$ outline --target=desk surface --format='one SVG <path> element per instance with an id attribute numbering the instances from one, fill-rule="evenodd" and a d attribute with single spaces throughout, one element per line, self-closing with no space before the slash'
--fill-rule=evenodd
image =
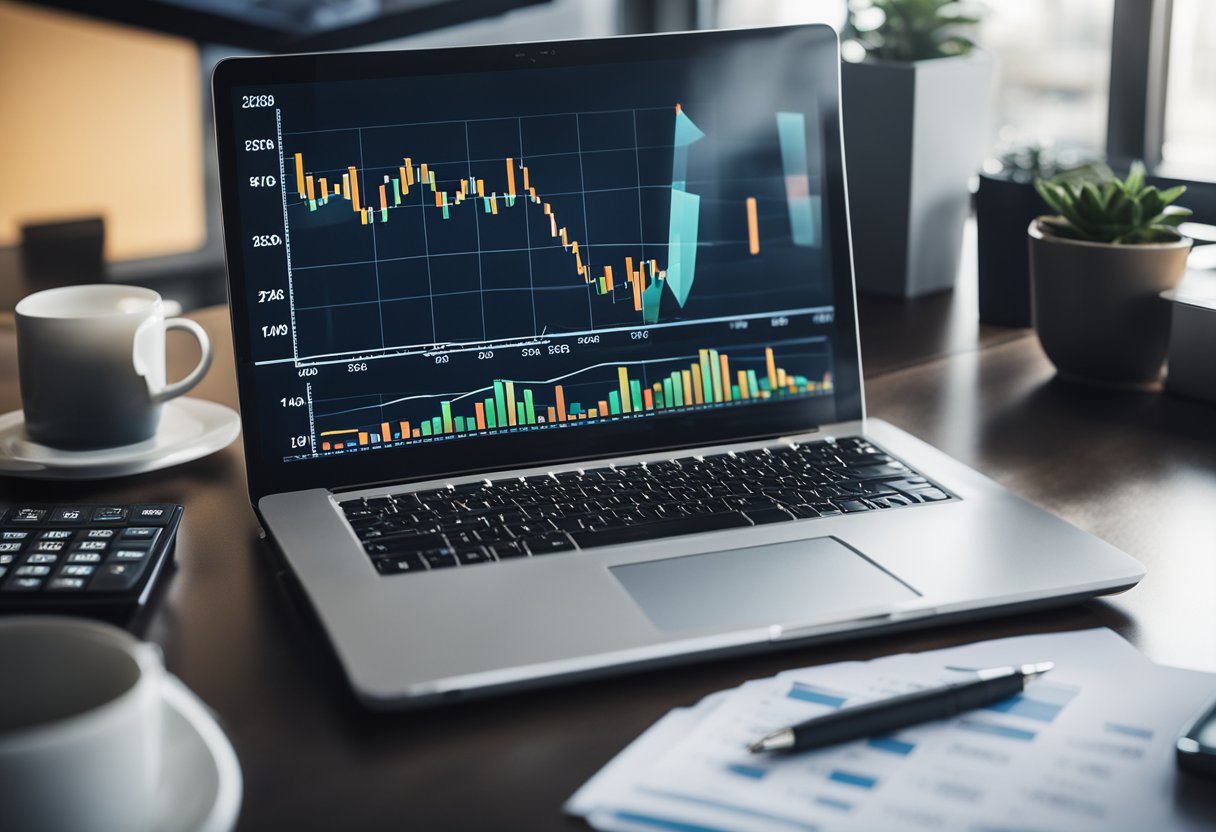
<path id="1" fill-rule="evenodd" d="M 97 483 L 36 483 L 0 478 L 0 499 L 7 501 L 176 501 L 187 505 L 177 552 L 178 565 L 147 623 L 146 636 L 163 646 L 168 666 L 215 709 L 236 747 L 245 775 L 243 829 L 579 829 L 582 825 L 559 814 L 564 799 L 641 731 L 671 708 L 692 703 L 707 693 L 792 667 L 946 646 L 1000 636 L 1095 626 L 1111 626 L 1160 661 L 1216 672 L 1216 408 L 1155 393 L 1075 387 L 1055 379 L 1032 334 L 976 326 L 958 293 L 916 302 L 866 300 L 861 307 L 869 412 L 894 423 L 1145 562 L 1149 577 L 1126 595 L 1069 608 L 639 674 L 415 713 L 381 715 L 364 712 L 353 700 L 309 616 L 281 588 L 248 505 L 239 443 L 205 460 L 150 475 Z M 193 395 L 237 406 L 226 309 L 212 308 L 191 315 L 208 330 L 216 349 L 214 368 Z M 0 325 L 0 406 L 19 407 L 12 322 Z M 177 341 L 170 346 L 179 375 L 195 358 Z"/>

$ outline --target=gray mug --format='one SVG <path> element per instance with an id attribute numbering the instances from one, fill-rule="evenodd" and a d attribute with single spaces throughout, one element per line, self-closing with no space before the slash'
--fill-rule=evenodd
<path id="1" fill-rule="evenodd" d="M 15 309 L 20 380 L 26 432 L 31 440 L 52 447 L 78 450 L 120 446 L 147 440 L 156 434 L 164 402 L 190 391 L 209 370 L 212 355 L 209 339 L 200 325 L 184 317 L 165 320 L 161 295 L 146 288 L 107 284 L 94 284 L 51 289 L 33 294 L 20 301 Z M 167 385 L 165 366 L 165 334 L 170 328 L 190 331 L 199 342 L 201 356 L 197 366 L 183 380 Z"/>

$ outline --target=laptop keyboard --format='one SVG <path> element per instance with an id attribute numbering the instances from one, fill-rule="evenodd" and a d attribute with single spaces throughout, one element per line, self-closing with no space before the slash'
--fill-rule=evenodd
<path id="1" fill-rule="evenodd" d="M 859 436 L 705 456 L 693 456 L 657 462 L 473 482 L 451 487 L 340 502 L 340 507 L 381 575 L 405 574 L 772 523 L 890 509 L 948 500 L 951 496 L 934 483 Z"/>

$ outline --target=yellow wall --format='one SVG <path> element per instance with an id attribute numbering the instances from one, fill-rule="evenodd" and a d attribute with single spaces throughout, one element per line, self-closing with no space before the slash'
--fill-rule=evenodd
<path id="1" fill-rule="evenodd" d="M 23 222 L 101 214 L 106 219 L 106 257 L 118 260 L 197 249 L 204 241 L 201 86 L 197 49 L 191 42 L 77 16 L 0 0 L 0 246 L 17 244 Z"/>

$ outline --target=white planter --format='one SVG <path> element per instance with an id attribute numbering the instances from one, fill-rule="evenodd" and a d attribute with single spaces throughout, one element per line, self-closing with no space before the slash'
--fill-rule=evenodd
<path id="1" fill-rule="evenodd" d="M 905 63 L 873 62 L 842 64 L 842 112 L 855 271 L 859 288 L 874 293 L 913 297 L 954 287 L 959 269 L 963 227 L 970 209 L 969 178 L 978 170 L 985 144 L 992 61 L 988 54 L 977 50 L 966 56 Z"/>

